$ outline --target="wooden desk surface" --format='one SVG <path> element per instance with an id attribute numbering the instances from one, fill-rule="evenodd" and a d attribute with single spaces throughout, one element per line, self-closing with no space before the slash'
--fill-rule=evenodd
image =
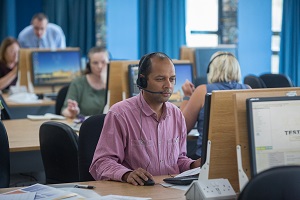
<path id="1" fill-rule="evenodd" d="M 171 199 L 176 200 L 185 200 L 185 191 L 183 190 L 176 189 L 170 188 L 166 188 L 160 185 L 159 184 L 159 183 L 163 183 L 163 178 L 167 177 L 165 176 L 155 176 L 154 179 L 156 183 L 154 186 L 134 186 L 130 184 L 126 183 L 111 181 L 97 181 L 83 182 L 79 184 L 83 184 L 90 185 L 97 187 L 93 190 L 102 196 L 111 194 L 114 195 L 132 196 L 137 197 L 149 197 L 153 199 L 154 200 Z M 15 188 L 3 188 L 5 189 L 0 189 L 0 193 L 2 193 L 14 190 Z"/>
<path id="2" fill-rule="evenodd" d="M 40 148 L 39 139 L 39 129 L 42 123 L 50 120 L 39 120 L 35 121 L 27 119 L 17 119 L 13 120 L 4 120 L 2 121 L 7 131 L 9 143 L 10 151 L 11 152 L 33 151 L 41 149 Z M 64 123 L 70 123 L 66 120 L 54 120 L 56 121 L 60 121 Z"/>
<path id="3" fill-rule="evenodd" d="M 46 106 L 53 106 L 55 105 L 55 101 L 50 99 L 44 99 L 40 101 L 42 102 L 36 103 L 17 103 L 13 102 L 8 99 L 8 94 L 4 94 L 2 95 L 8 107 L 29 107 Z"/>
<path id="4" fill-rule="evenodd" d="M 4 120 L 2 121 L 7 131 L 9 142 L 10 152 L 14 152 L 31 151 L 40 150 L 39 137 L 39 129 L 42 123 L 50 120 L 37 120 L 35 121 L 27 119 L 15 119 L 11 120 Z M 198 132 L 193 131 L 195 132 L 190 132 L 190 133 L 187 138 L 189 140 L 196 140 L 198 137 Z M 71 120 L 54 120 L 57 121 L 62 122 L 68 124 L 72 124 Z"/>

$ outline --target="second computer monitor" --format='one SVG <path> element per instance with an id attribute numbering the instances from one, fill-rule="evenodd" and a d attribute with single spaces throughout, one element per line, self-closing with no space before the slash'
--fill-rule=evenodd
<path id="1" fill-rule="evenodd" d="M 34 86 L 46 86 L 63 85 L 69 83 L 76 77 L 81 75 L 81 57 L 80 50 L 67 50 L 63 51 L 36 51 L 32 52 L 32 80 Z"/>
<path id="2" fill-rule="evenodd" d="M 250 153 L 251 171 L 252 176 L 256 175 L 256 174 L 273 167 L 287 165 L 300 165 L 300 99 L 299 95 L 294 97 L 276 97 L 254 98 L 247 99 L 247 111 Z"/>

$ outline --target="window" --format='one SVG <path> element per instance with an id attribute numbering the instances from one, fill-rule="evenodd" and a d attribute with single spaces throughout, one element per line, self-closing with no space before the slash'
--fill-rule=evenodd
<path id="1" fill-rule="evenodd" d="M 237 0 L 186 0 L 186 40 L 187 46 L 194 47 L 216 46 L 220 44 L 237 44 L 237 22 L 236 18 L 237 14 Z"/>
<path id="2" fill-rule="evenodd" d="M 271 48 L 272 52 L 271 67 L 271 72 L 274 73 L 279 73 L 279 60 L 280 42 L 280 37 L 282 18 L 282 12 L 283 4 L 282 6 L 283 0 L 272 0 L 272 37 Z"/>

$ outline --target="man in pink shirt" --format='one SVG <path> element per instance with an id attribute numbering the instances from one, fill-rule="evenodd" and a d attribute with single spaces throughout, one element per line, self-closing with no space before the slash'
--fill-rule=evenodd
<path id="1" fill-rule="evenodd" d="M 176 78 L 174 65 L 172 61 L 166 54 L 159 52 L 155 52 L 143 56 L 139 63 L 139 70 L 137 84 L 141 91 L 139 95 L 114 104 L 109 111 L 106 116 L 102 132 L 96 148 L 92 163 L 90 167 L 90 172 L 96 180 L 112 180 L 128 182 L 134 185 L 144 185 L 144 181 L 151 179 L 157 175 L 177 174 L 192 168 L 200 167 L 200 159 L 195 161 L 186 156 L 186 142 L 187 134 L 185 120 L 180 110 L 174 105 L 168 102 L 173 91 Z"/>

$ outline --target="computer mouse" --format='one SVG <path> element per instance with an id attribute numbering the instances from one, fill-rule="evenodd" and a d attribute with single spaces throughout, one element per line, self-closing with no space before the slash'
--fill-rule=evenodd
<path id="1" fill-rule="evenodd" d="M 144 184 L 144 186 L 152 186 L 156 183 L 151 179 L 146 180 L 148 181 L 143 180 Z"/>

